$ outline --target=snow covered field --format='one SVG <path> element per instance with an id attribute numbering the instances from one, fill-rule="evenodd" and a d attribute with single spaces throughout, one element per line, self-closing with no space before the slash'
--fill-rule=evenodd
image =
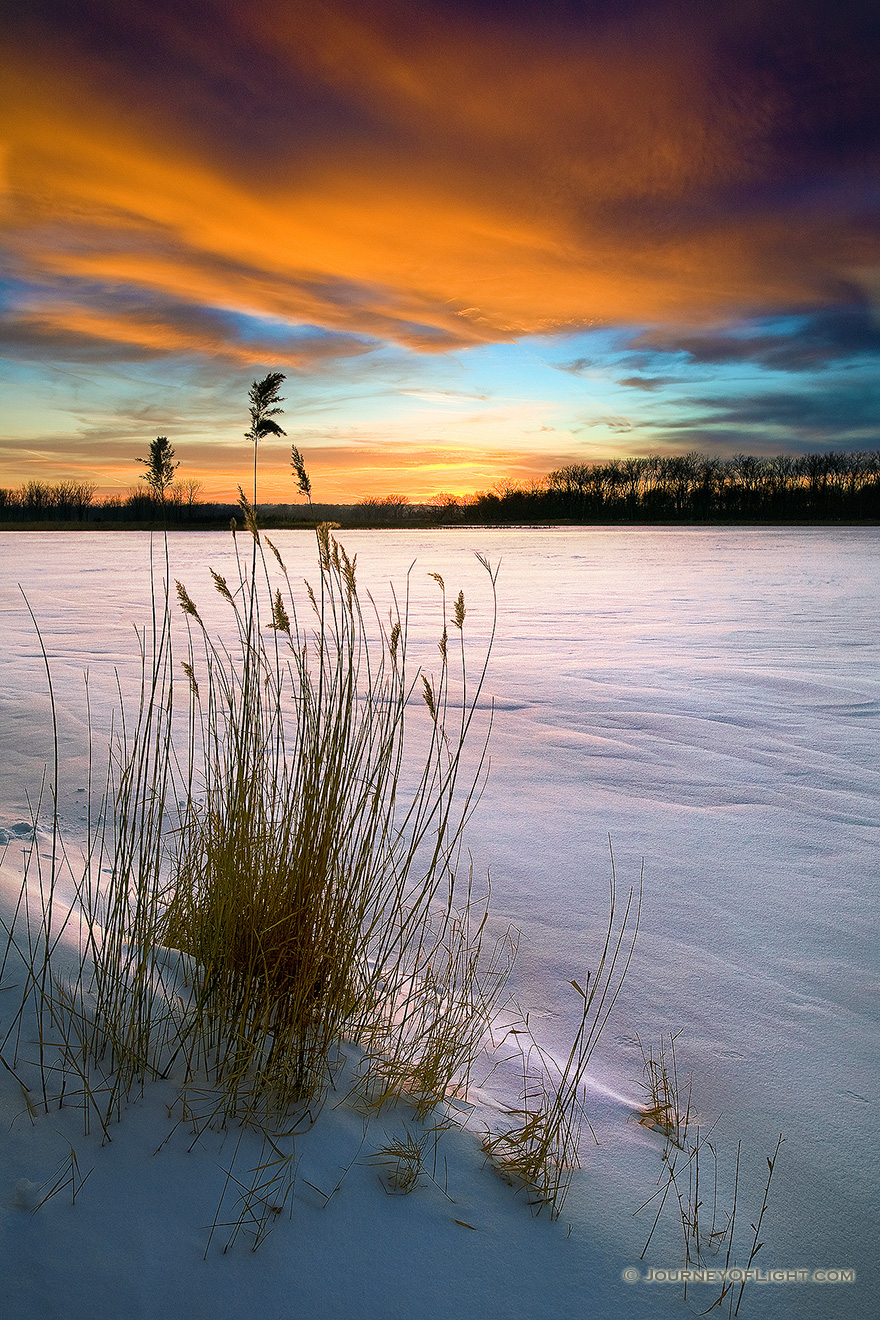
<path id="1" fill-rule="evenodd" d="M 784 1134 L 755 1268 L 855 1270 L 855 1283 L 749 1283 L 740 1314 L 839 1318 L 877 1313 L 876 1248 L 878 1021 L 877 963 L 880 686 L 880 529 L 590 529 L 345 533 L 343 543 L 358 554 L 359 580 L 383 602 L 413 562 L 414 623 L 430 660 L 438 626 L 432 570 L 466 593 L 468 630 L 477 644 L 487 625 L 488 593 L 473 550 L 501 560 L 499 631 L 487 688 L 496 698 L 490 782 L 468 834 L 477 875 L 491 870 L 495 924 L 514 922 L 522 933 L 514 990 L 541 1041 L 561 1055 L 576 1023 L 577 996 L 568 984 L 594 966 L 606 923 L 610 833 L 618 881 L 625 890 L 644 872 L 642 928 L 628 979 L 594 1059 L 588 1111 L 599 1145 L 588 1143 L 560 1222 L 539 1221 L 483 1164 L 477 1137 L 449 1136 L 443 1177 L 405 1197 L 385 1196 L 373 1165 L 358 1158 L 325 1209 L 305 1181 L 330 1189 L 359 1148 L 361 1121 L 343 1108 L 328 1111 L 301 1145 L 303 1174 L 293 1211 L 259 1251 L 203 1252 L 223 1180 L 224 1151 L 173 1139 L 154 1157 L 170 1126 L 160 1087 L 129 1111 L 104 1150 L 64 1111 L 30 1121 L 14 1081 L 0 1077 L 0 1225 L 3 1313 L 27 1320 L 145 1317 L 350 1316 L 367 1317 L 674 1316 L 707 1309 L 718 1289 L 693 1283 L 683 1304 L 680 1285 L 623 1282 L 622 1270 L 682 1266 L 682 1233 L 669 1205 L 644 1261 L 638 1260 L 653 1221 L 650 1209 L 632 1217 L 662 1176 L 662 1139 L 636 1122 L 644 1045 L 673 1030 L 700 1123 L 718 1120 L 719 1199 L 728 1198 L 737 1143 L 742 1142 L 739 1207 L 746 1255 L 777 1135 Z M 82 829 L 85 713 L 82 673 L 88 667 L 94 722 L 100 725 L 112 703 L 115 677 L 130 691 L 138 674 L 133 629 L 149 615 L 149 537 L 139 533 L 4 534 L 0 540 L 4 642 L 0 659 L 0 838 L 7 841 L 3 876 L 21 868 L 21 827 L 52 745 L 43 663 L 19 582 L 40 624 L 55 680 L 66 788 L 61 816 L 72 838 Z M 227 571 L 232 539 L 216 532 L 169 535 L 171 571 L 200 603 L 213 599 L 207 565 Z M 69 1190 L 29 1213 L 73 1145 L 87 1182 L 72 1207 Z M 273 535 L 295 578 L 314 575 L 314 542 L 307 532 Z M 501 1073 L 480 1099 L 488 1106 L 515 1099 Z"/>

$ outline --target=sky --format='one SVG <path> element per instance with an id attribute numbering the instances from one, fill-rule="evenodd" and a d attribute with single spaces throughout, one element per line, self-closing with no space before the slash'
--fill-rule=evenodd
<path id="1" fill-rule="evenodd" d="M 249 473 L 247 387 L 271 370 L 284 372 L 284 438 L 261 442 L 261 497 L 295 502 L 289 445 L 303 452 L 316 500 L 331 502 L 394 493 L 418 499 L 537 479 L 561 465 L 652 453 L 768 454 L 880 449 L 880 10 L 849 0 L 470 0 L 30 0 L 7 20 L 3 45 L 0 243 L 0 486 L 67 478 L 94 481 L 103 494 L 130 490 L 154 436 L 170 437 L 184 477 L 203 481 L 203 497 L 230 498 Z"/>

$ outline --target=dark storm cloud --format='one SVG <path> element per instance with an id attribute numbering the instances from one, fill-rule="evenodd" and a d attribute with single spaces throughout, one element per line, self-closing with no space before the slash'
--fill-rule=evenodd
<path id="1" fill-rule="evenodd" d="M 855 432 L 867 432 L 880 442 L 880 384 L 875 384 L 854 389 L 840 385 L 826 389 L 807 391 L 770 391 L 735 400 L 721 397 L 707 401 L 715 421 L 722 424 L 745 425 L 757 428 L 766 427 L 787 428 L 794 434 L 808 431 L 828 437 L 828 448 L 836 447 Z"/>
<path id="2" fill-rule="evenodd" d="M 751 327 L 737 326 L 724 332 L 676 334 L 654 330 L 643 333 L 629 342 L 635 350 L 652 348 L 660 354 L 684 352 L 696 364 L 750 363 L 767 369 L 790 372 L 806 372 L 822 370 L 840 361 L 862 358 L 880 358 L 880 326 L 871 308 L 863 304 L 825 309 L 808 316 L 793 317 L 784 322 L 756 322 Z"/>
<path id="3" fill-rule="evenodd" d="M 632 376 L 618 380 L 617 384 L 624 387 L 633 388 L 646 392 L 652 392 L 672 383 L 677 383 L 677 378 L 672 376 L 658 377 Z"/>
<path id="4" fill-rule="evenodd" d="M 680 452 L 683 448 L 730 455 L 739 452 L 766 454 L 786 452 L 874 450 L 880 447 L 880 383 L 870 382 L 857 388 L 839 380 L 822 389 L 764 391 L 733 399 L 723 396 L 681 401 L 675 410 L 680 414 L 678 421 L 667 417 L 641 427 L 648 438 L 647 448 L 671 447 Z"/>

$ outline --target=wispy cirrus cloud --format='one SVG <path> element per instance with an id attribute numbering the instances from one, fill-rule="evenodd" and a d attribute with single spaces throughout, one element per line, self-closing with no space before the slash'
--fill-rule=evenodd
<path id="1" fill-rule="evenodd" d="M 623 387 L 638 389 L 644 392 L 654 392 L 670 384 L 677 383 L 677 378 L 672 376 L 630 376 L 618 380 L 617 384 Z"/>

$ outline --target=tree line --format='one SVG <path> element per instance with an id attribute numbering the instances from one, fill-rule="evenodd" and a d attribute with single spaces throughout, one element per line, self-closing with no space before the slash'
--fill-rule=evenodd
<path id="1" fill-rule="evenodd" d="M 679 522 L 880 521 L 880 451 L 760 457 L 742 454 L 726 460 L 701 454 L 638 457 L 567 465 L 525 485 L 506 480 L 472 496 L 438 495 L 426 504 L 412 503 L 404 495 L 368 496 L 350 505 L 311 505 L 311 487 L 302 456 L 294 446 L 290 463 L 297 494 L 308 499 L 308 506 L 262 505 L 263 513 L 300 523 L 310 517 L 339 520 L 347 525 L 389 526 L 488 523 L 565 522 L 579 523 L 610 522 L 660 523 Z M 200 481 L 177 479 L 174 451 L 164 436 L 151 443 L 141 484 L 127 493 L 98 498 L 96 482 L 30 480 L 14 491 L 0 488 L 0 521 L 41 521 L 183 525 L 225 523 L 236 506 L 202 502 Z M 252 432 L 265 423 L 258 411 L 267 401 L 258 398 Z M 268 403 L 276 404 L 278 382 L 272 377 Z"/>
<path id="2" fill-rule="evenodd" d="M 174 520 L 184 521 L 187 514 L 202 506 L 198 498 L 202 483 L 194 480 L 175 481 L 166 490 L 161 501 L 152 490 L 136 488 L 128 492 L 98 497 L 96 482 L 67 479 L 54 483 L 43 480 L 29 480 L 16 489 L 0 489 L 0 519 L 7 521 L 28 521 L 98 522 L 117 519 L 140 521 L 155 520 L 164 505 Z"/>
<path id="3" fill-rule="evenodd" d="M 700 522 L 834 520 L 880 520 L 880 451 L 846 453 L 834 451 L 821 454 L 763 457 L 741 454 L 725 460 L 693 452 L 683 455 L 634 457 L 593 464 L 572 464 L 553 471 L 547 477 L 526 487 L 504 482 L 474 498 L 468 505 L 466 520 L 494 521 L 653 522 Z"/>

